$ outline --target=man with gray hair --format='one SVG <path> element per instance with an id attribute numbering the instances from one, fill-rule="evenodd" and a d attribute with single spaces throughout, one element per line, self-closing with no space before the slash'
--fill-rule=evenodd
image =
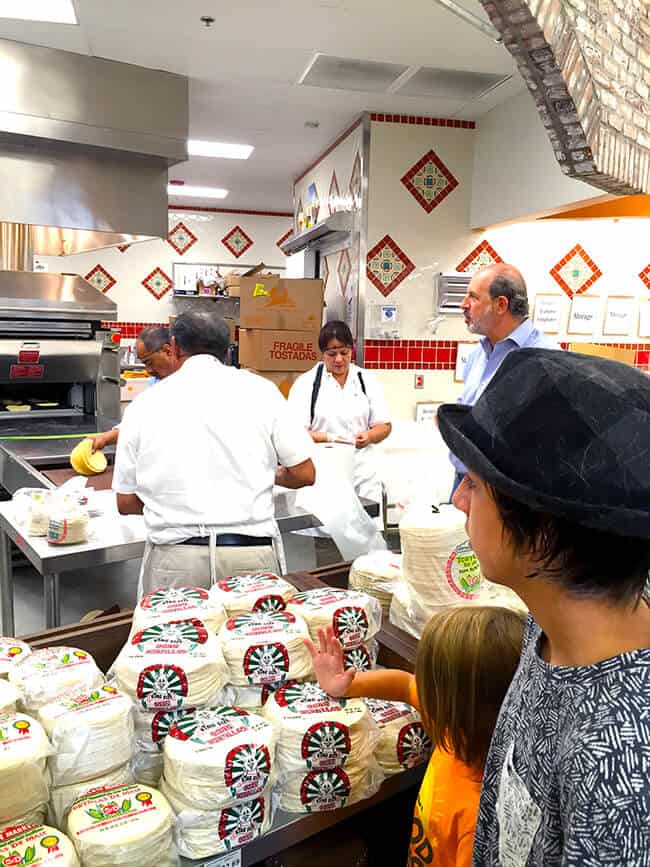
<path id="1" fill-rule="evenodd" d="M 472 278 L 461 306 L 468 329 L 471 333 L 481 335 L 479 344 L 469 357 L 464 368 L 464 389 L 457 402 L 466 405 L 475 404 L 507 355 L 513 350 L 524 347 L 559 348 L 534 326 L 528 317 L 529 309 L 526 283 L 520 271 L 511 264 L 497 263 L 478 271 Z M 463 464 L 451 453 L 450 458 L 456 471 L 452 495 L 464 477 L 466 470 Z"/>
<path id="2" fill-rule="evenodd" d="M 152 389 L 148 389 L 127 409 L 120 431 L 113 482 L 120 514 L 144 514 L 148 542 L 142 563 L 139 597 L 158 587 L 188 585 L 207 587 L 228 576 L 259 571 L 283 571 L 282 543 L 275 517 L 273 494 L 274 482 L 290 489 L 314 484 L 311 438 L 293 415 L 277 387 L 260 376 L 225 365 L 229 342 L 229 328 L 215 313 L 206 311 L 180 314 L 171 328 L 171 347 L 177 370 Z"/>

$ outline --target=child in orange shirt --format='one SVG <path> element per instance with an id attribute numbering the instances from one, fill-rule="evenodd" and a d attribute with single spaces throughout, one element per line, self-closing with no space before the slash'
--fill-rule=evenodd
<path id="1" fill-rule="evenodd" d="M 420 711 L 424 725 L 435 746 L 416 801 L 407 867 L 424 867 L 433 863 L 438 867 L 470 867 L 483 770 L 500 707 L 519 662 L 525 622 L 524 616 L 508 609 L 486 606 L 466 606 L 446 609 L 433 616 L 426 626 L 418 646 L 414 675 L 394 669 L 362 672 L 344 668 L 342 647 L 330 627 L 319 631 L 319 648 L 307 639 L 319 685 L 332 696 L 367 697 L 410 703 Z"/>

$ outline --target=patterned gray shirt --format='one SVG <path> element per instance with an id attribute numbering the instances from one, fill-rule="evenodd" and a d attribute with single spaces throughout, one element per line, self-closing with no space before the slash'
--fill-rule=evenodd
<path id="1" fill-rule="evenodd" d="M 575 668 L 549 666 L 539 655 L 540 627 L 529 618 L 519 667 L 503 705 L 491 745 L 484 778 L 474 849 L 473 867 L 650 867 L 650 648 L 626 653 L 591 666 Z"/>

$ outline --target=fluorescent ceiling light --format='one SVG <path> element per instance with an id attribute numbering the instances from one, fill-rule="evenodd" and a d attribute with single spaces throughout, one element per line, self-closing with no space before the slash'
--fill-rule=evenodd
<path id="1" fill-rule="evenodd" d="M 168 184 L 167 189 L 168 196 L 173 197 L 181 196 L 182 197 L 208 198 L 215 199 L 224 199 L 228 194 L 228 190 L 218 188 L 199 186 L 194 186 L 182 184 Z"/>
<path id="2" fill-rule="evenodd" d="M 248 145 L 224 143 L 190 139 L 188 142 L 188 151 L 191 156 L 199 156 L 232 159 L 248 159 L 253 151 L 255 147 Z"/>
<path id="3" fill-rule="evenodd" d="M 0 0 L 0 18 L 7 18 L 74 25 L 78 23 L 72 0 Z"/>

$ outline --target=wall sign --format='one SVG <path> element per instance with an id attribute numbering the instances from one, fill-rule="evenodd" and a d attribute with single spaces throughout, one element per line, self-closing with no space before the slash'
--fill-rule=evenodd
<path id="1" fill-rule="evenodd" d="M 642 338 L 650 338 L 650 300 L 642 300 L 639 305 L 639 313 L 638 336 Z"/>
<path id="2" fill-rule="evenodd" d="M 533 323 L 537 329 L 547 334 L 558 334 L 562 329 L 563 322 L 565 315 L 565 296 L 558 294 L 538 294 L 535 298 L 535 305 Z"/>
<path id="3" fill-rule="evenodd" d="M 605 316 L 603 331 L 603 335 L 630 336 L 635 329 L 637 314 L 637 302 L 635 296 L 609 296 L 606 303 Z"/>
<path id="4" fill-rule="evenodd" d="M 601 300 L 600 296 L 580 295 L 572 297 L 571 309 L 567 331 L 570 334 L 593 335 L 596 330 L 601 311 Z"/>
<path id="5" fill-rule="evenodd" d="M 459 342 L 457 345 L 457 355 L 454 376 L 454 382 L 464 382 L 464 371 L 466 363 L 470 355 L 477 347 L 479 345 L 477 341 L 472 342 Z"/>

